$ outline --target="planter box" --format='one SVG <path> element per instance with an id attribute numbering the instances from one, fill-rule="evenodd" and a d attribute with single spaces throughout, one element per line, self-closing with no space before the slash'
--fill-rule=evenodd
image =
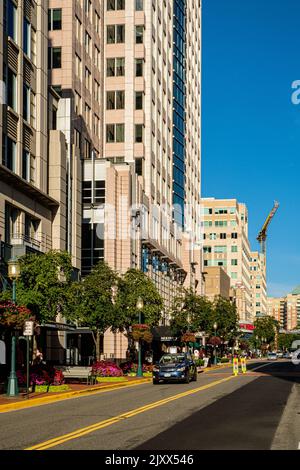
<path id="1" fill-rule="evenodd" d="M 112 383 L 118 382 L 122 382 L 127 381 L 126 377 L 120 376 L 122 377 L 96 377 L 96 381 L 99 383 L 104 382 L 114 382 Z"/>
<path id="2" fill-rule="evenodd" d="M 40 385 L 35 387 L 35 392 L 39 393 L 44 392 L 50 392 L 50 393 L 66 391 L 70 390 L 69 386 L 67 385 L 62 385 L 58 386 L 50 385 L 51 386 L 45 385 Z"/>
<path id="3" fill-rule="evenodd" d="M 143 375 L 143 377 L 152 377 L 152 372 L 144 372 Z M 128 376 L 132 377 L 136 377 L 137 374 L 135 373 L 129 373 Z"/>

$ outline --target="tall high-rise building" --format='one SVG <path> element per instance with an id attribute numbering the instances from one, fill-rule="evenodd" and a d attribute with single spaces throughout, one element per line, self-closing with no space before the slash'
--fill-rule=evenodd
<path id="1" fill-rule="evenodd" d="M 268 298 L 268 315 L 273 317 L 280 322 L 281 327 L 287 330 L 292 330 L 297 328 L 300 324 L 300 286 L 297 286 L 292 292 L 281 298 L 277 298 L 271 297 Z"/>
<path id="2" fill-rule="evenodd" d="M 63 183 L 66 147 L 65 136 L 57 130 L 56 121 L 59 98 L 55 93 L 48 93 L 48 75 L 47 60 L 48 32 L 47 23 L 48 15 L 47 2 L 39 0 L 5 0 L 0 3 L 0 69 L 1 91 L 0 122 L 0 232 L 2 260 L 32 252 L 44 252 L 54 248 L 61 248 L 66 235 L 65 216 L 64 212 L 67 201 L 65 191 L 60 189 Z"/>
<path id="3" fill-rule="evenodd" d="M 212 267 L 220 266 L 225 270 L 230 278 L 231 287 L 235 289 L 236 303 L 239 316 L 241 321 L 253 321 L 254 317 L 251 305 L 251 286 L 250 271 L 251 255 L 248 237 L 248 212 L 245 204 L 241 203 L 234 199 L 226 199 L 202 198 L 204 225 L 204 270 L 208 267 Z"/>
<path id="4" fill-rule="evenodd" d="M 266 274 L 266 268 L 265 257 L 262 253 L 258 252 L 251 252 L 250 270 L 251 290 L 251 294 L 252 314 L 253 318 L 267 315 L 267 297 Z"/>

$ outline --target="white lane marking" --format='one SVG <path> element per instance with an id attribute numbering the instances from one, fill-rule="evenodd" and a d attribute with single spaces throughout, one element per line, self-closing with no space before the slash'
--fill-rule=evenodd
<path id="1" fill-rule="evenodd" d="M 264 367 L 268 367 L 266 366 L 270 365 L 270 363 L 265 363 L 267 364 L 264 364 L 252 369 L 248 369 L 249 372 L 254 371 L 260 369 Z"/>

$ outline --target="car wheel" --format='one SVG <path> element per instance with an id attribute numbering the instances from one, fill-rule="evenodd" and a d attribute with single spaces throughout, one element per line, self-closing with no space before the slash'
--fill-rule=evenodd
<path id="1" fill-rule="evenodd" d="M 185 379 L 184 382 L 188 384 L 189 382 L 190 384 L 190 375 L 188 371 Z"/>

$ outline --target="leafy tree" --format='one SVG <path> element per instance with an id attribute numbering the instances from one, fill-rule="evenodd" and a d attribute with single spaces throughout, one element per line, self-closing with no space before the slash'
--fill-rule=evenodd
<path id="1" fill-rule="evenodd" d="M 70 304 L 69 293 L 69 288 L 71 284 L 73 270 L 70 256 L 67 252 L 52 251 L 40 255 L 33 254 L 27 255 L 19 259 L 20 265 L 20 277 L 17 282 L 17 303 L 26 306 L 36 318 L 40 322 L 54 321 L 58 313 L 65 314 L 67 308 Z"/>
<path id="2" fill-rule="evenodd" d="M 137 301 L 140 296 L 143 300 L 144 306 L 142 313 L 142 321 L 150 326 L 158 325 L 161 315 L 163 307 L 163 300 L 152 280 L 139 270 L 133 269 L 129 269 L 120 280 L 118 286 L 118 290 L 116 298 L 116 307 L 118 311 L 118 321 L 113 325 L 121 331 L 129 331 L 129 327 L 139 322 L 139 313 L 136 307 Z"/>
<path id="3" fill-rule="evenodd" d="M 208 322 L 206 326 L 206 331 L 211 334 L 215 333 L 214 332 L 214 323 L 218 324 L 217 325 L 217 335 L 221 337 L 223 341 L 231 341 L 235 339 L 238 335 L 238 315 L 236 307 L 231 301 L 220 296 L 214 300 L 213 305 L 213 313 Z"/>
<path id="4" fill-rule="evenodd" d="M 278 348 L 281 350 L 286 350 L 290 349 L 293 341 L 298 340 L 300 339 L 300 336 L 296 334 L 279 334 L 278 337 Z"/>
<path id="5" fill-rule="evenodd" d="M 205 330 L 213 314 L 212 303 L 207 298 L 199 296 L 189 289 L 183 289 L 181 293 L 175 299 L 173 303 L 172 312 L 171 326 L 173 330 L 182 335 L 187 332 L 197 332 Z"/>
<path id="6" fill-rule="evenodd" d="M 270 343 L 274 342 L 276 334 L 276 332 L 278 333 L 280 326 L 279 322 L 273 318 L 269 316 L 264 316 L 266 317 L 257 318 L 254 323 L 254 336 L 258 336 L 259 339 L 264 338 L 266 338 L 266 342 L 270 344 Z"/>
<path id="7" fill-rule="evenodd" d="M 100 339 L 107 329 L 111 327 L 115 327 L 117 322 L 117 312 L 114 304 L 113 291 L 118 282 L 118 276 L 106 263 L 100 262 L 94 268 L 89 275 L 84 278 L 82 282 L 77 282 L 72 285 L 71 290 L 72 296 L 75 301 L 75 307 L 73 310 L 69 307 L 68 318 L 76 321 L 79 326 L 85 326 L 90 328 L 95 334 L 93 335 L 95 343 L 97 360 L 100 360 Z"/>

